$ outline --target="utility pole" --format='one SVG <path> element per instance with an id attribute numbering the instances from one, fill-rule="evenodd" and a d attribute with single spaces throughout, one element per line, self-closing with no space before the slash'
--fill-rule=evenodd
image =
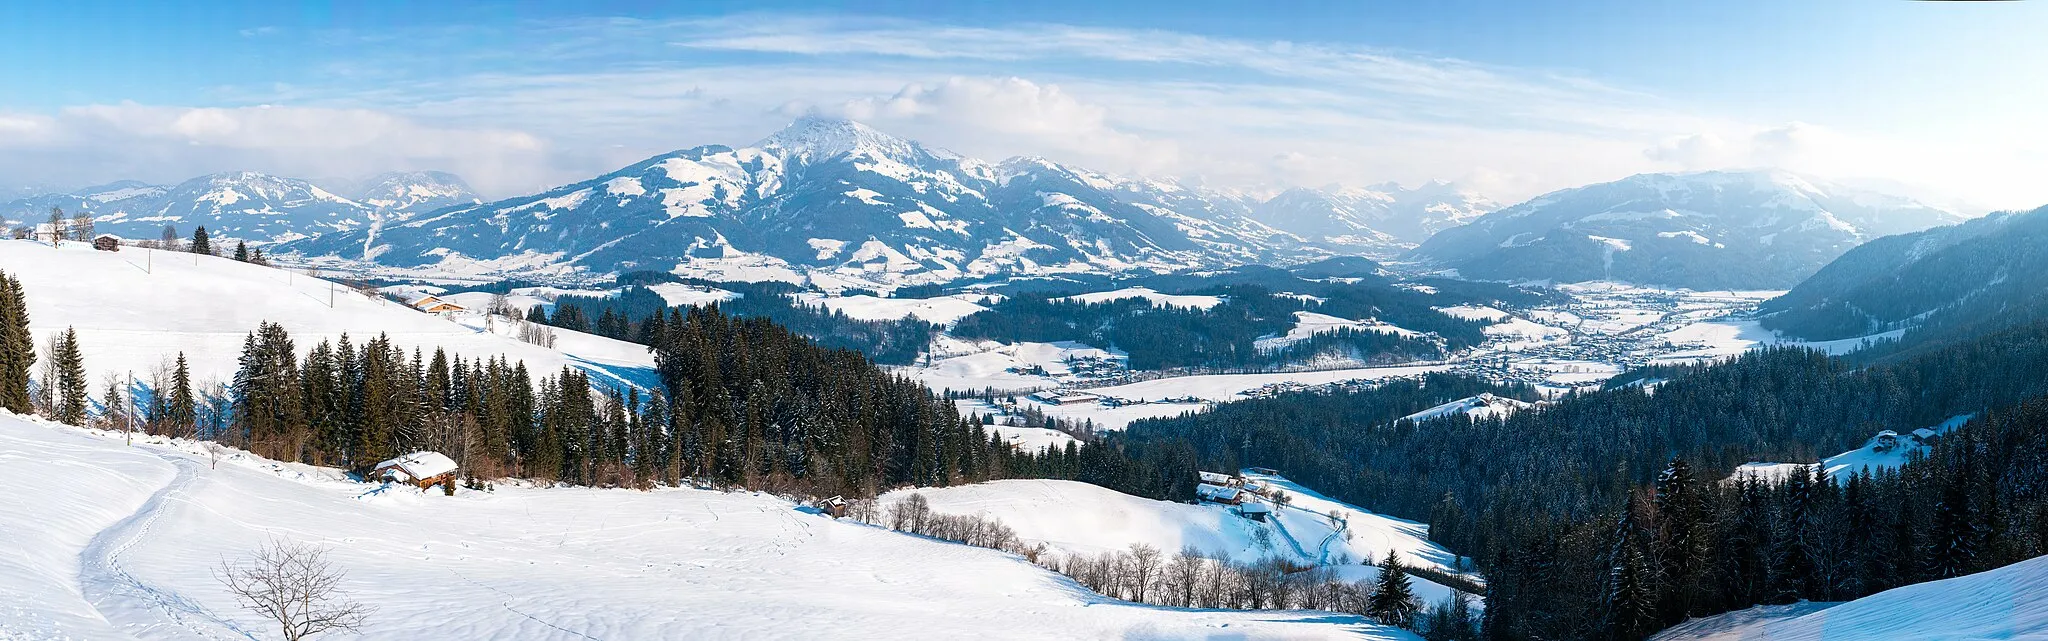
<path id="1" fill-rule="evenodd" d="M 133 373 L 131 369 L 128 373 L 128 384 L 126 392 L 127 410 L 124 422 L 124 435 L 128 445 L 132 447 L 132 435 L 136 416 L 134 400 L 134 378 Z"/>

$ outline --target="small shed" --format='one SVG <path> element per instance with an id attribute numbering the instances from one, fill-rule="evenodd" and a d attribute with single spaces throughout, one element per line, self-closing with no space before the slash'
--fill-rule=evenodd
<path id="1" fill-rule="evenodd" d="M 123 239 L 112 234 L 101 234 L 94 237 L 92 241 L 93 246 L 96 250 L 105 251 L 119 251 L 122 244 Z"/>
<path id="2" fill-rule="evenodd" d="M 835 519 L 844 517 L 848 510 L 848 502 L 841 496 L 837 495 L 817 501 L 815 507 L 822 513 L 830 516 Z"/>
<path id="3" fill-rule="evenodd" d="M 1245 518 L 1255 521 L 1262 522 L 1266 522 L 1271 512 L 1271 508 L 1261 503 L 1255 502 L 1248 502 L 1239 506 L 1238 513 Z"/>
<path id="4" fill-rule="evenodd" d="M 452 488 L 456 480 L 457 464 L 450 458 L 437 452 L 421 451 L 408 454 L 378 463 L 369 477 L 372 481 L 388 481 L 406 483 L 425 489 L 444 482 Z"/>
<path id="5" fill-rule="evenodd" d="M 1237 488 L 1206 483 L 1200 483 L 1196 489 L 1197 497 L 1204 501 L 1234 505 L 1241 503 L 1243 492 Z"/>

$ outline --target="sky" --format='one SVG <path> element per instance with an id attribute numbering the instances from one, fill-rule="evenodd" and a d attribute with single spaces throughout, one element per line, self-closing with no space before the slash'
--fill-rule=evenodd
<path id="1" fill-rule="evenodd" d="M 2038 124 L 2048 97 L 2048 6 L 2038 2 L 1368 2 L 696 2 L 526 3 L 266 2 L 119 3 L 80 1 L 0 4 L 0 187 L 73 187 L 124 179 L 169 183 L 216 171 L 253 170 L 314 179 L 354 179 L 385 170 L 453 170 L 489 197 L 512 196 L 594 176 L 662 152 L 705 144 L 749 145 L 805 113 L 852 118 L 897 135 L 988 160 L 1030 154 L 1103 171 L 1265 194 L 1285 187 L 1455 180 L 1503 202 L 1642 172 L 1778 167 L 1828 178 L 1877 180 L 1917 195 L 2010 209 L 2048 204 L 2048 128 Z"/>

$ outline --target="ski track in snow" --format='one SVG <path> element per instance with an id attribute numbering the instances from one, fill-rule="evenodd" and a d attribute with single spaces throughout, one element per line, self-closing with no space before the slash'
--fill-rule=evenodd
<path id="1" fill-rule="evenodd" d="M 258 638 L 179 594 L 147 584 L 126 571 L 120 564 L 120 555 L 144 541 L 174 496 L 182 494 L 196 482 L 201 469 L 198 463 L 185 458 L 156 454 L 177 468 L 176 477 L 153 494 L 133 513 L 93 536 L 80 555 L 79 576 L 81 590 L 87 602 L 108 622 L 125 629 L 138 638 Z M 214 627 L 225 628 L 237 634 L 225 637 L 215 634 Z"/>

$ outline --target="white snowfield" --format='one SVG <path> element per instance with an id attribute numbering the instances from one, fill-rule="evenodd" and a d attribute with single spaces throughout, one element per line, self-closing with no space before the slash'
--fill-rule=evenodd
<path id="1" fill-rule="evenodd" d="M 1419 423 L 1425 421 L 1461 414 L 1468 416 L 1474 420 L 1498 417 L 1503 418 L 1521 410 L 1534 406 L 1534 404 L 1510 398 L 1496 396 L 1490 393 L 1484 393 L 1478 396 L 1469 397 L 1453 401 L 1406 416 L 1401 419 Z"/>
<path id="2" fill-rule="evenodd" d="M 455 496 L 349 482 L 335 470 L 272 462 L 234 451 L 212 468 L 198 443 L 157 441 L 124 446 L 118 436 L 0 415 L 0 520 L 8 552 L 0 555 L 0 639 L 275 639 L 262 620 L 238 607 L 210 572 L 222 558 L 240 558 L 267 540 L 283 539 L 319 547 L 347 575 L 342 587 L 352 598 L 374 607 L 360 639 L 1415 639 L 1355 616 L 1315 612 L 1189 610 L 1135 605 L 1106 599 L 1014 555 L 916 537 L 818 515 L 771 495 L 678 489 L 645 492 L 615 489 L 501 487 L 494 492 L 461 491 Z"/>
<path id="3" fill-rule="evenodd" d="M 1054 299 L 1055 303 L 1065 301 L 1084 303 L 1099 303 L 1136 298 L 1142 298 L 1157 306 L 1199 309 L 1208 309 L 1221 303 L 1223 299 L 1219 296 L 1203 295 L 1178 295 L 1164 294 L 1147 287 L 1129 287 L 1111 291 L 1082 294 Z"/>
<path id="4" fill-rule="evenodd" d="M 1975 413 L 1955 416 L 1937 425 L 1891 436 L 1892 445 L 1888 447 L 1881 442 L 1882 436 L 1873 436 L 1861 447 L 1824 459 L 1820 464 L 1821 471 L 1839 482 L 1846 483 L 1850 477 L 1867 470 L 1873 473 L 1889 469 L 1898 469 L 1906 463 L 1915 451 L 1924 455 L 1931 450 L 1930 441 L 1966 424 L 1975 417 Z M 1758 478 L 1770 481 L 1780 481 L 1800 468 L 1812 468 L 1810 464 L 1763 462 L 1753 462 L 1740 465 L 1731 474 L 1731 479 Z"/>
<path id="5" fill-rule="evenodd" d="M 151 371 L 183 351 L 197 383 L 231 381 L 245 336 L 265 320 L 284 326 L 302 355 L 322 339 L 337 340 L 344 332 L 358 346 L 382 333 L 397 346 L 431 352 L 438 347 L 468 358 L 498 355 L 524 363 L 536 379 L 570 365 L 591 372 L 594 381 L 649 386 L 656 383 L 652 356 L 644 346 L 556 328 L 556 349 L 520 342 L 509 323 L 495 323 L 496 335 L 482 331 L 483 319 L 474 317 L 475 327 L 430 315 L 394 301 L 370 297 L 323 279 L 225 258 L 125 247 L 119 252 L 98 251 L 83 243 L 66 243 L 59 249 L 34 241 L 0 240 L 0 270 L 22 281 L 39 351 L 47 335 L 75 327 L 92 389 L 101 389 L 102 375 L 134 376 L 144 384 Z"/>
<path id="6" fill-rule="evenodd" d="M 1254 346 L 1261 350 L 1274 350 L 1284 348 L 1298 342 L 1310 339 L 1319 334 L 1334 333 L 1344 330 L 1368 331 L 1407 338 L 1420 338 L 1422 333 L 1372 319 L 1359 321 L 1309 311 L 1295 311 L 1296 323 L 1285 335 L 1262 338 L 1254 342 Z"/>
<path id="7" fill-rule="evenodd" d="M 1790 606 L 1765 606 L 1686 622 L 1652 637 L 1653 641 L 1993 641 L 2048 639 L 2048 556 L 1977 574 L 1906 586 L 1840 604 L 1801 603 Z"/>
<path id="8" fill-rule="evenodd" d="M 842 313 L 856 320 L 877 321 L 902 319 L 907 316 L 942 326 L 950 325 L 962 318 L 989 309 L 969 299 L 984 298 L 978 295 L 944 296 L 923 299 L 915 298 L 879 298 L 871 295 L 829 296 L 818 293 L 798 294 L 798 300 L 807 306 L 821 306 L 831 311 Z"/>
<path id="9" fill-rule="evenodd" d="M 980 391 L 989 388 L 1014 391 L 1055 388 L 1061 384 L 1058 379 L 1073 373 L 1067 361 L 1074 359 L 1118 360 L 1122 355 L 1072 341 L 1062 341 L 1049 343 L 1025 342 L 1006 344 L 989 341 L 974 343 L 950 339 L 960 351 L 975 350 L 968 353 L 938 359 L 922 366 L 899 368 L 903 373 L 935 390 Z M 1035 367 L 1043 370 L 1044 374 L 1023 373 Z"/>
<path id="10" fill-rule="evenodd" d="M 1375 563 L 1395 551 L 1405 564 L 1457 573 L 1457 555 L 1427 540 L 1427 525 L 1382 515 L 1322 496 L 1278 476 L 1251 476 L 1293 496 L 1291 507 L 1277 507 L 1271 522 L 1259 523 L 1240 516 L 1231 507 L 1218 504 L 1195 505 L 1139 498 L 1087 483 L 1055 480 L 1002 480 L 955 487 L 896 490 L 881 497 L 884 504 L 900 501 L 915 492 L 926 497 L 935 513 L 980 514 L 999 519 L 1027 543 L 1045 543 L 1054 553 L 1090 555 L 1127 550 L 1133 544 L 1145 544 L 1171 555 L 1190 545 L 1207 557 L 1251 564 L 1265 558 L 1279 558 L 1306 565 L 1330 566 L 1348 581 L 1377 579 L 1378 569 L 1361 565 L 1369 558 Z M 1417 594 L 1425 603 L 1442 602 L 1453 589 L 1416 577 L 1411 579 Z M 1334 526 L 1328 515 L 1334 511 L 1342 520 L 1342 527 Z"/>

